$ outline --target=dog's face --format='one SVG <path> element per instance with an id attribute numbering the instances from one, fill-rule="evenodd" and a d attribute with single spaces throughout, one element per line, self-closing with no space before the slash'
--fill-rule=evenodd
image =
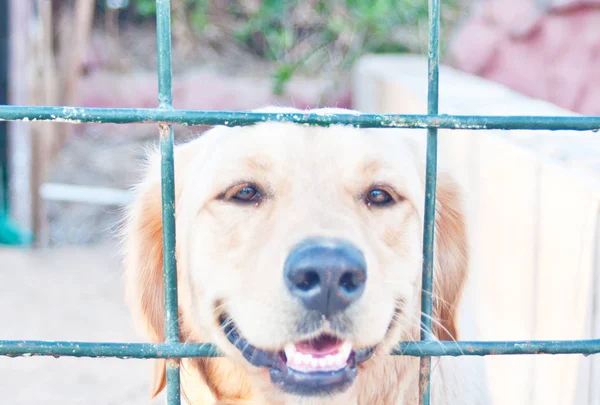
<path id="1" fill-rule="evenodd" d="M 212 341 L 260 387 L 298 396 L 331 395 L 347 390 L 375 351 L 387 353 L 396 341 L 412 337 L 419 328 L 419 310 L 424 190 L 422 152 L 398 131 L 361 129 L 339 126 L 322 128 L 280 123 L 266 123 L 244 128 L 215 128 L 176 154 L 177 198 L 177 244 L 184 333 Z M 437 239 L 449 257 L 438 258 L 439 267 L 460 267 L 464 249 L 458 212 L 454 207 L 456 192 L 437 189 L 449 198 L 443 209 L 449 212 L 451 230 Z M 456 304 L 465 269 L 441 269 L 441 285 L 436 292 L 440 302 L 450 306 Z M 128 260 L 129 271 L 146 286 L 137 287 L 131 300 L 158 299 L 147 294 L 149 284 L 163 280 L 141 275 L 137 258 Z M 161 337 L 160 304 L 142 303 L 142 310 L 154 337 Z M 438 309 L 436 322 L 442 336 L 455 333 L 451 310 Z M 131 218 L 147 218 L 149 201 L 158 197 L 145 192 Z M 128 231 L 136 234 L 133 244 L 150 231 L 145 223 Z M 153 295 L 161 286 L 151 285 Z M 438 226 L 445 224 L 438 217 Z"/>

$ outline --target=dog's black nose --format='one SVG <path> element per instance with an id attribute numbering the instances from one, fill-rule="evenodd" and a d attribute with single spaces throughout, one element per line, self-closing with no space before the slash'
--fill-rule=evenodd
<path id="1" fill-rule="evenodd" d="M 366 276 L 366 264 L 362 252 L 352 244 L 346 241 L 337 239 L 315 239 L 304 240 L 293 249 L 286 261 L 284 268 L 284 277 L 288 288 L 292 295 L 300 299 L 306 308 L 321 312 L 324 316 L 329 316 L 344 310 L 361 296 L 365 288 Z"/>

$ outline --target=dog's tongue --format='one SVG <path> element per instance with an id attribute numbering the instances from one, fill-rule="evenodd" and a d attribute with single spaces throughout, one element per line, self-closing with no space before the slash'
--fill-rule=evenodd
<path id="1" fill-rule="evenodd" d="M 330 336 L 321 336 L 317 338 L 307 341 L 300 342 L 295 344 L 296 351 L 300 353 L 307 354 L 318 357 L 323 357 L 332 354 L 337 353 L 340 349 L 343 343 L 343 341 Z"/>

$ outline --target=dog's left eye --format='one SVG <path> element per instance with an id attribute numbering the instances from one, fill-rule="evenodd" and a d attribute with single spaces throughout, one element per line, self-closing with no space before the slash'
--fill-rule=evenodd
<path id="1" fill-rule="evenodd" d="M 394 202 L 394 200 L 390 193 L 380 188 L 376 188 L 369 191 L 366 198 L 367 205 L 384 206 L 388 205 Z"/>

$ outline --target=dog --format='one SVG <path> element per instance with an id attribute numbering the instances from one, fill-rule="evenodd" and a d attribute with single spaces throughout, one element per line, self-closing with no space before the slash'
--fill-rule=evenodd
<path id="1" fill-rule="evenodd" d="M 181 342 L 213 342 L 226 356 L 219 358 L 193 358 L 181 360 L 182 394 L 188 404 L 343 405 L 415 405 L 419 403 L 419 357 L 388 355 L 399 341 L 419 340 L 423 221 L 425 192 L 425 146 L 422 131 L 411 129 L 364 129 L 342 125 L 319 127 L 280 122 L 266 122 L 244 127 L 215 126 L 196 139 L 175 147 L 176 246 Z M 164 342 L 163 253 L 162 247 L 160 155 L 151 154 L 144 179 L 136 188 L 124 228 L 125 276 L 127 300 L 137 321 L 152 342 Z M 458 340 L 458 309 L 468 272 L 468 242 L 461 188 L 450 172 L 440 167 L 437 184 L 433 332 L 437 340 Z M 473 358 L 434 357 L 431 369 L 433 405 L 478 405 L 486 402 L 483 378 Z M 266 108 L 257 112 L 332 114 L 359 114 L 352 110 L 329 108 L 303 111 L 289 108 Z M 156 396 L 164 388 L 166 360 L 156 360 L 151 395 Z"/>

